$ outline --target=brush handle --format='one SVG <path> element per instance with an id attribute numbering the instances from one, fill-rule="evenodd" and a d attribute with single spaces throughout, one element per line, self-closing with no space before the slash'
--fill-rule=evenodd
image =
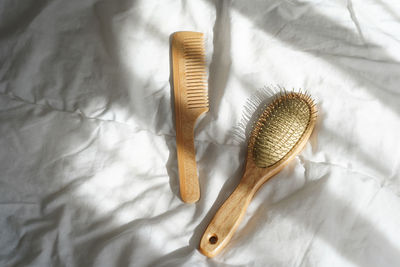
<path id="1" fill-rule="evenodd" d="M 219 253 L 227 244 L 232 237 L 244 216 L 247 208 L 256 190 L 255 186 L 246 179 L 242 179 L 241 183 L 237 187 L 234 191 L 217 212 L 204 233 L 200 245 L 200 251 L 208 257 L 213 257 Z"/>
<path id="2" fill-rule="evenodd" d="M 183 201 L 187 203 L 193 203 L 198 201 L 200 197 L 200 191 L 196 163 L 194 141 L 194 127 L 196 119 L 192 117 L 187 114 L 183 114 L 177 121 L 176 129 L 177 149 L 178 164 L 180 187 L 180 194 Z M 182 117 L 185 119 L 184 122 L 181 121 Z"/>

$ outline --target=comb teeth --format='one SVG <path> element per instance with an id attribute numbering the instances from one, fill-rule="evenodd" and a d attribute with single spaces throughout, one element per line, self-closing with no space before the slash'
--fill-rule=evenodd
<path id="1" fill-rule="evenodd" d="M 183 43 L 185 66 L 185 73 L 184 71 L 185 78 L 187 97 L 187 106 L 189 109 L 204 108 L 208 108 L 209 105 L 207 89 L 207 82 L 206 65 L 205 56 L 204 41 L 202 35 L 197 37 L 185 37 Z"/>

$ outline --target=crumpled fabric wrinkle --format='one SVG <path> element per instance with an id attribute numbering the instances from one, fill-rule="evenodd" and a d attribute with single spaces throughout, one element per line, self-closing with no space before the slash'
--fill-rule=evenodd
<path id="1" fill-rule="evenodd" d="M 330 2 L 316 0 L 294 1 L 151 1 L 145 0 L 25 1 L 3 0 L 0 7 L 0 266 L 310 266 L 400 266 L 400 214 L 400 160 L 400 92 L 399 88 L 400 36 L 400 6 L 394 1 L 372 1 L 350 0 Z M 269 101 L 282 88 L 289 90 L 305 90 L 314 98 L 318 108 L 318 121 L 309 142 L 302 153 L 257 192 L 231 241 L 219 255 L 209 260 L 197 250 L 201 236 L 215 213 L 237 185 L 244 171 L 248 136 L 258 106 Z M 210 109 L 198 122 L 195 129 L 196 158 L 202 197 L 196 204 L 185 204 L 180 200 L 176 144 L 170 47 L 171 34 L 178 31 L 204 32 Z"/>

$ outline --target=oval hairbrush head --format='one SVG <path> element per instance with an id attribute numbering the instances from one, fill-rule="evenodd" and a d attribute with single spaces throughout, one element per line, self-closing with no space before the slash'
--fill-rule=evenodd
<path id="1" fill-rule="evenodd" d="M 209 257 L 214 257 L 224 248 L 231 238 L 243 217 L 248 206 L 252 198 L 259 188 L 263 184 L 281 170 L 292 159 L 303 149 L 310 136 L 315 124 L 317 111 L 314 103 L 310 96 L 302 93 L 290 92 L 286 92 L 274 98 L 276 99 L 266 107 L 253 127 L 249 141 L 248 148 L 246 166 L 244 174 L 238 186 L 217 212 L 213 219 L 208 226 L 200 242 L 200 251 L 205 255 Z"/>
<path id="2" fill-rule="evenodd" d="M 264 111 L 255 125 L 253 129 L 249 145 L 249 151 L 251 151 L 255 163 L 257 167 L 262 168 L 269 167 L 275 164 L 284 158 L 296 145 L 302 138 L 307 128 L 315 117 L 316 112 L 314 103 L 310 97 L 304 94 L 291 92 L 282 95 L 274 100 Z"/>

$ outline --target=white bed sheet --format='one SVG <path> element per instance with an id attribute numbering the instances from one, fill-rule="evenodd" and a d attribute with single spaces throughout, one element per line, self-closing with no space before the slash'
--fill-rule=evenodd
<path id="1" fill-rule="evenodd" d="M 32 1 L 2 0 L 0 7 L 0 266 L 400 266 L 400 260 L 400 51 L 400 2 L 392 0 L 302 1 L 174 1 L 123 0 L 113 1 Z M 246 104 L 265 85 L 308 90 L 318 103 L 319 117 L 315 131 L 304 152 L 277 176 L 261 188 L 251 204 L 239 229 L 225 250 L 213 259 L 206 258 L 197 249 L 201 235 L 215 212 L 239 182 L 244 166 L 246 142 L 238 137 Z M 209 77 L 210 112 L 198 123 L 196 130 L 197 158 L 202 195 L 198 204 L 183 204 L 179 197 L 174 123 L 171 97 L 169 43 L 171 33 L 183 30 L 205 32 Z"/>

